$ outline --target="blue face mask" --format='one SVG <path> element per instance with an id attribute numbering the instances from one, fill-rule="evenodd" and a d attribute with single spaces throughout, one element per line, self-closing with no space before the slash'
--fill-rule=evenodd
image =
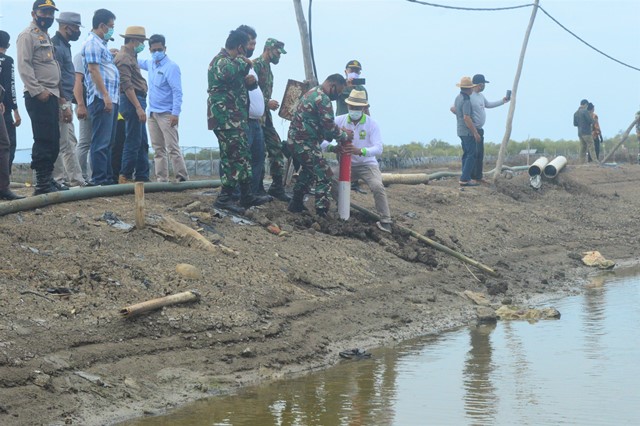
<path id="1" fill-rule="evenodd" d="M 152 57 L 153 61 L 158 62 L 165 58 L 166 54 L 164 51 L 155 51 L 152 53 Z"/>
<path id="2" fill-rule="evenodd" d="M 136 54 L 141 53 L 144 49 L 144 44 L 142 43 L 138 45 L 134 48 L 134 50 Z"/>
<path id="3" fill-rule="evenodd" d="M 110 40 L 114 33 L 114 28 L 109 28 L 109 30 L 104 35 L 104 40 Z"/>

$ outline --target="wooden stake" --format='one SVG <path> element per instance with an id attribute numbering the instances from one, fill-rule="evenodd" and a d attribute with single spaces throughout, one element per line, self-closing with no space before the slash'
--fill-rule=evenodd
<path id="1" fill-rule="evenodd" d="M 601 164 L 604 163 L 608 162 L 613 156 L 616 151 L 627 139 L 634 126 L 637 124 L 638 120 L 636 118 L 630 125 L 627 129 L 622 136 L 621 140 L 619 142 L 609 153 L 602 161 Z"/>
<path id="2" fill-rule="evenodd" d="M 145 226 L 145 209 L 144 186 L 144 182 L 136 182 L 134 187 L 135 193 L 135 219 L 136 229 L 143 229 Z"/>

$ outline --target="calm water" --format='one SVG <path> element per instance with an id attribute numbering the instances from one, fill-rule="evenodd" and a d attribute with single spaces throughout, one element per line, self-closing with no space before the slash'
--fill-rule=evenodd
<path id="1" fill-rule="evenodd" d="M 138 420 L 127 425 L 288 425 L 402 425 L 640 425 L 640 277 L 627 271 L 596 280 L 586 294 L 556 301 L 552 304 L 562 312 L 562 320 L 536 322 L 501 322 L 497 325 L 467 328 L 435 337 L 408 342 L 395 349 L 375 349 L 373 360 L 347 361 L 327 371 L 293 380 L 279 382 L 246 390 L 236 395 L 199 402 L 163 417 Z"/>

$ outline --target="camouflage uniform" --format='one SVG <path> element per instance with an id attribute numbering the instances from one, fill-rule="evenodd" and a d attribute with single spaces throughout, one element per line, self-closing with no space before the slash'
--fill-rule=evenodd
<path id="1" fill-rule="evenodd" d="M 251 156 L 248 146 L 247 132 L 248 122 L 248 95 L 244 79 L 251 67 L 239 58 L 231 58 L 226 50 L 222 49 L 219 54 L 214 57 L 209 66 L 208 73 L 208 129 L 214 131 L 218 139 L 220 150 L 222 175 L 221 179 L 223 188 L 235 188 L 238 183 L 250 182 L 252 175 L 250 162 Z"/>
<path id="2" fill-rule="evenodd" d="M 262 124 L 265 142 L 265 146 L 270 160 L 270 172 L 272 177 L 277 176 L 282 176 L 284 172 L 284 156 L 282 152 L 282 145 L 281 140 L 274 127 L 271 112 L 267 105 L 268 101 L 271 99 L 273 88 L 273 75 L 269 61 L 260 56 L 253 63 L 254 69 L 258 76 L 259 85 L 265 98 L 265 111 Z"/>
<path id="3" fill-rule="evenodd" d="M 316 181 L 315 198 L 315 208 L 328 210 L 330 203 L 331 177 L 333 175 L 329 166 L 322 155 L 320 145 L 325 140 L 330 141 L 335 139 L 342 143 L 348 140 L 348 135 L 335 124 L 332 104 L 330 99 L 322 90 L 320 85 L 305 93 L 300 100 L 289 128 L 287 145 L 294 159 L 300 162 L 302 170 L 294 187 L 294 195 L 307 193 L 312 183 Z"/>

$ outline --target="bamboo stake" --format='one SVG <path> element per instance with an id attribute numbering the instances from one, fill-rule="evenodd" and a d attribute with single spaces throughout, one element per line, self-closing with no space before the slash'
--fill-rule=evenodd
<path id="1" fill-rule="evenodd" d="M 639 119 L 635 119 L 630 125 L 624 133 L 622 138 L 620 141 L 609 153 L 602 161 L 601 164 L 609 161 L 619 147 L 625 142 L 634 126 L 637 124 L 638 120 Z"/>
<path id="2" fill-rule="evenodd" d="M 119 311 L 122 316 L 127 317 L 131 317 L 170 305 L 200 301 L 200 294 L 194 290 L 184 292 L 154 299 L 136 304 L 123 308 Z"/>
<path id="3" fill-rule="evenodd" d="M 434 248 L 460 260 L 473 266 L 492 276 L 496 277 L 500 275 L 489 267 L 449 248 L 426 237 L 409 228 L 396 224 L 395 226 L 419 240 Z M 351 203 L 351 207 L 361 213 L 375 220 L 381 220 L 380 216 L 369 210 Z"/>
<path id="4" fill-rule="evenodd" d="M 136 182 L 134 187 L 135 197 L 135 217 L 136 229 L 144 229 L 145 225 L 145 207 L 144 186 L 144 182 Z"/>
<path id="5" fill-rule="evenodd" d="M 539 0 L 534 0 L 533 9 L 523 42 L 517 69 L 512 89 L 512 96 L 509 108 L 505 132 L 499 152 L 494 174 L 492 180 L 495 183 L 502 170 L 502 166 L 506 152 L 506 148 L 510 138 L 517 97 L 517 89 L 523 66 L 527 46 L 538 8 Z"/>
<path id="6" fill-rule="evenodd" d="M 295 12 L 297 20 L 301 40 L 306 81 L 309 82 L 312 87 L 317 85 L 318 83 L 314 75 L 311 57 L 310 44 L 307 22 L 306 21 L 300 0 L 293 0 Z"/>

